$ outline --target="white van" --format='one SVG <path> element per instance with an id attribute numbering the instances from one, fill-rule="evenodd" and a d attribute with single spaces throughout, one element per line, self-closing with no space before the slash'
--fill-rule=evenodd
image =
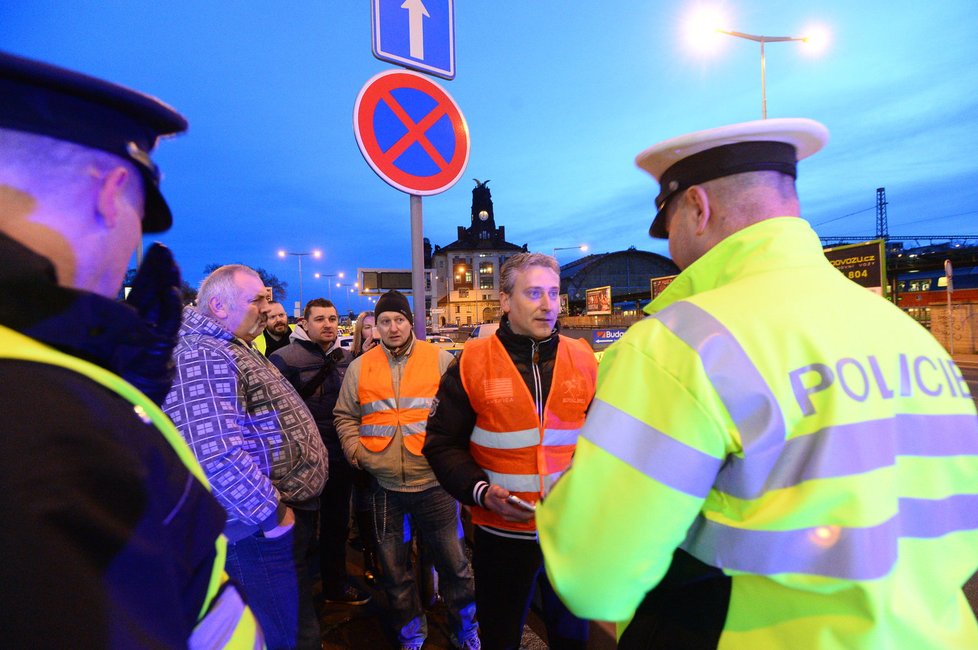
<path id="1" fill-rule="evenodd" d="M 471 332 L 467 341 L 473 339 L 490 337 L 495 334 L 499 327 L 499 322 L 493 322 L 491 323 L 483 323 L 475 327 Z"/>

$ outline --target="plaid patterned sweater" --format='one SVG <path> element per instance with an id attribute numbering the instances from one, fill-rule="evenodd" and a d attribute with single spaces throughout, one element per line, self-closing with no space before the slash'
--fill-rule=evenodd
<path id="1" fill-rule="evenodd" d="M 316 424 L 302 400 L 274 366 L 259 352 L 236 337 L 216 321 L 189 307 L 184 310 L 178 343 L 173 352 L 177 375 L 163 408 L 190 446 L 207 475 L 216 497 L 228 513 L 226 533 L 231 541 L 276 526 L 276 512 L 282 504 L 303 509 L 315 509 L 327 475 L 327 453 L 320 438 Z"/>

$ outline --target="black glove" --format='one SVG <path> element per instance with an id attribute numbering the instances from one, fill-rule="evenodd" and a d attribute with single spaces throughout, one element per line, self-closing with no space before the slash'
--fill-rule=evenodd
<path id="1" fill-rule="evenodd" d="M 169 249 L 159 243 L 154 243 L 147 250 L 126 301 L 138 314 L 142 322 L 137 331 L 133 332 L 129 342 L 132 346 L 120 372 L 121 376 L 139 389 L 157 404 L 162 404 L 172 385 L 174 365 L 171 356 L 180 326 L 183 306 L 180 290 L 181 280 L 180 272 Z"/>

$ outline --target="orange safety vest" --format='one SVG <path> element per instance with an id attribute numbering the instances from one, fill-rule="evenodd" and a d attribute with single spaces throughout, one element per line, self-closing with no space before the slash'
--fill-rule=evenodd
<path id="1" fill-rule="evenodd" d="M 361 407 L 361 421 L 359 440 L 371 452 L 382 452 L 390 444 L 398 427 L 400 427 L 405 448 L 414 455 L 421 456 L 425 438 L 427 417 L 434 397 L 437 392 L 441 376 L 439 365 L 439 347 L 417 340 L 403 370 L 399 386 L 399 394 L 395 395 L 390 365 L 385 351 L 379 346 L 374 347 L 362 356 L 358 389 L 358 394 Z"/>
<path id="2" fill-rule="evenodd" d="M 474 459 L 487 473 L 492 484 L 500 485 L 526 501 L 535 502 L 548 493 L 554 483 L 569 466 L 575 449 L 579 430 L 584 423 L 586 410 L 595 393 L 597 364 L 589 345 L 568 337 L 560 336 L 549 395 L 544 410 L 542 421 L 538 419 L 536 404 L 527 386 L 498 336 L 469 341 L 461 358 L 460 374 L 464 388 L 477 415 L 470 441 L 470 451 Z M 473 523 L 513 530 L 534 531 L 535 520 L 524 522 L 509 522 L 493 512 L 475 505 L 471 510 Z"/>

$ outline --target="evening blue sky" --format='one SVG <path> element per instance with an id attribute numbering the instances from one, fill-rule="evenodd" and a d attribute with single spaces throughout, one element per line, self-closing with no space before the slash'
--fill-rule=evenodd
<path id="1" fill-rule="evenodd" d="M 238 261 L 270 270 L 289 283 L 289 301 L 297 299 L 297 263 L 276 257 L 279 248 L 297 252 L 322 249 L 324 258 L 304 261 L 303 298 L 328 294 L 311 274 L 345 272 L 350 283 L 358 267 L 408 268 L 410 261 L 409 197 L 382 181 L 362 159 L 352 129 L 353 106 L 360 88 L 377 73 L 398 68 L 371 56 L 370 3 L 365 0 L 268 2 L 127 2 L 120 0 L 4 0 L 0 9 L 0 48 L 122 83 L 162 99 L 188 116 L 190 132 L 162 143 L 154 156 L 164 173 L 163 188 L 176 218 L 172 231 L 155 237 L 172 247 L 188 281 L 197 284 L 207 263 Z M 665 254 L 666 245 L 647 236 L 657 184 L 634 166 L 634 156 L 654 142 L 690 131 L 761 118 L 759 45 L 727 36 L 711 56 L 690 51 L 684 40 L 683 21 L 700 2 L 493 0 L 456 0 L 457 75 L 454 81 L 435 80 L 453 96 L 467 119 L 472 145 L 468 167 L 454 188 L 423 200 L 425 237 L 442 246 L 455 240 L 457 225 L 467 225 L 473 179 L 490 180 L 497 224 L 506 226 L 507 240 L 542 252 L 586 242 L 597 253 L 633 247 Z M 799 188 L 804 215 L 822 236 L 874 236 L 876 187 L 886 187 L 890 235 L 978 235 L 978 6 L 971 0 L 922 3 L 897 0 L 783 2 L 731 0 L 720 3 L 731 29 L 752 34 L 799 36 L 813 23 L 825 25 L 832 37 L 820 57 L 807 57 L 795 42 L 766 45 L 768 117 L 810 117 L 826 124 L 832 136 L 827 149 L 800 164 Z M 561 264 L 575 259 L 577 251 L 560 251 Z M 365 299 L 353 299 L 349 308 L 364 308 Z"/>

